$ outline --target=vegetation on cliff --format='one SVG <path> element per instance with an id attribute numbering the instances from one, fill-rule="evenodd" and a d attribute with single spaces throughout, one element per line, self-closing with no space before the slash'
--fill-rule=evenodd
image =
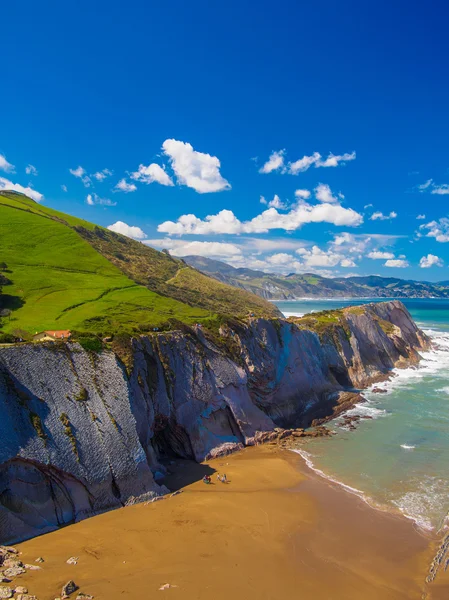
<path id="1" fill-rule="evenodd" d="M 10 319 L 3 319 L 2 328 L 5 333 L 21 330 L 31 333 L 48 329 L 68 329 L 102 334 L 149 331 L 156 327 L 167 326 L 171 318 L 185 323 L 212 322 L 220 314 L 245 316 L 248 312 L 267 317 L 276 313 L 275 307 L 243 290 L 235 290 L 186 266 L 184 262 L 152 249 L 140 243 L 84 221 L 37 204 L 25 196 L 12 192 L 1 192 L 0 197 L 0 263 L 6 263 L 12 274 L 8 294 L 13 311 Z"/>

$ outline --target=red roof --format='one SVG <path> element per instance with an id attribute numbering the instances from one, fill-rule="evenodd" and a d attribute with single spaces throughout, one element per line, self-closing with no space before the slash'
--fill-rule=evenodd
<path id="1" fill-rule="evenodd" d="M 45 331 L 45 333 L 52 337 L 56 339 L 61 339 L 70 337 L 71 333 L 70 330 L 59 330 L 55 331 L 51 330 L 53 331 Z"/>

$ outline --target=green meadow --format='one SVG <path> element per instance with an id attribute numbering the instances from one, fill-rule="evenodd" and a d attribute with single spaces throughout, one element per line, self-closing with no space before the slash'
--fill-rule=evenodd
<path id="1" fill-rule="evenodd" d="M 6 275 L 13 283 L 3 288 L 4 306 L 13 309 L 10 318 L 3 319 L 2 328 L 5 333 L 20 329 L 33 333 L 46 329 L 70 329 L 103 333 L 135 330 L 137 326 L 146 327 L 159 326 L 173 318 L 189 323 L 216 316 L 210 311 L 190 306 L 173 298 L 163 296 L 136 283 L 100 254 L 72 228 L 78 226 L 93 230 L 95 226 L 89 223 L 41 206 L 26 198 L 12 194 L 0 195 L 0 262 L 5 262 L 9 266 Z"/>

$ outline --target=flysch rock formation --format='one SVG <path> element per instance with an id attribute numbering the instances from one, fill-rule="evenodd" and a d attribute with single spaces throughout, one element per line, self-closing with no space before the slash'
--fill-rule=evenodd
<path id="1" fill-rule="evenodd" d="M 109 509 L 164 494 L 168 490 L 156 483 L 152 474 L 165 469 L 158 463 L 162 456 L 179 456 L 200 461 L 258 442 L 262 433 L 278 428 L 307 427 L 315 419 L 332 413 L 332 407 L 342 390 L 363 387 L 386 376 L 393 367 L 418 362 L 420 350 L 428 347 L 429 340 L 417 327 L 401 302 L 367 305 L 355 311 L 344 311 L 345 326 L 337 325 L 320 334 L 304 328 L 293 319 L 252 319 L 235 327 L 223 326 L 215 340 L 199 327 L 135 338 L 132 342 L 132 366 L 127 369 L 111 350 L 96 354 L 84 351 L 78 343 L 34 344 L 0 348 L 0 543 L 10 543 L 32 537 Z"/>

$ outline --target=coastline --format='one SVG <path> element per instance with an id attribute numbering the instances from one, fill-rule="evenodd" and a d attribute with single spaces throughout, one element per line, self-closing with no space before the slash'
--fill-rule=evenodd
<path id="1" fill-rule="evenodd" d="M 187 600 L 211 598 L 245 600 L 255 598 L 276 599 L 295 596 L 300 588 L 304 595 L 318 599 L 355 600 L 363 597 L 369 600 L 387 600 L 436 598 L 440 596 L 422 596 L 430 590 L 447 591 L 446 574 L 439 575 L 434 583 L 426 586 L 425 581 L 431 561 L 436 552 L 436 543 L 427 539 L 406 518 L 374 510 L 361 499 L 310 471 L 301 457 L 294 453 L 270 445 L 248 448 L 236 454 L 197 465 L 179 459 L 165 483 L 172 490 L 182 488 L 182 493 L 159 502 L 131 506 L 103 514 L 17 545 L 24 562 L 33 562 L 39 555 L 45 559 L 42 570 L 20 575 L 20 581 L 41 600 L 53 600 L 68 579 L 74 579 L 82 592 L 93 595 L 96 600 L 151 596 L 167 583 L 174 586 L 166 592 Z M 216 480 L 215 472 L 224 472 L 231 483 L 225 485 Z M 211 472 L 213 485 L 202 484 L 201 475 Z M 67 565 L 66 560 L 72 556 L 80 557 L 77 565 Z"/>

